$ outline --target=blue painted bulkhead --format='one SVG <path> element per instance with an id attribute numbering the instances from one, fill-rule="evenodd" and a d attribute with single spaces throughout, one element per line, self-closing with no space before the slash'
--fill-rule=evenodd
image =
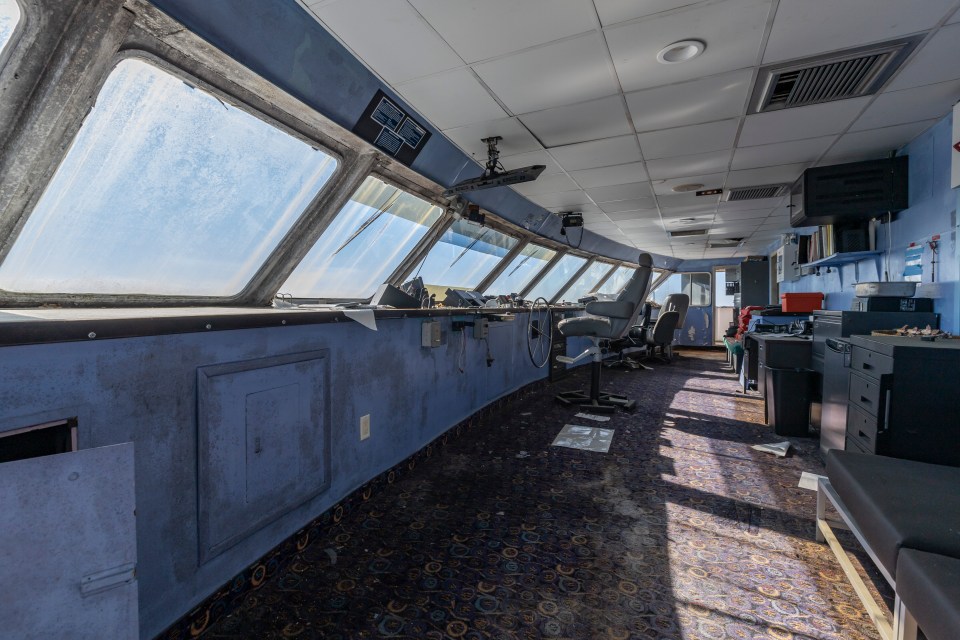
<path id="1" fill-rule="evenodd" d="M 451 318 L 442 318 L 445 345 L 433 349 L 421 347 L 421 319 L 380 319 L 377 333 L 351 321 L 325 324 L 0 348 L 0 432 L 60 417 L 77 416 L 80 449 L 132 441 L 135 446 L 141 637 L 152 638 L 263 554 L 365 482 L 417 451 L 442 433 L 495 399 L 545 376 L 547 370 L 534 368 L 527 355 L 525 315 L 518 315 L 514 322 L 491 322 L 488 341 L 494 364 L 486 367 L 486 345 L 467 329 L 465 373 L 458 373 L 460 332 L 451 332 Z M 329 489 L 253 532 L 244 517 L 220 524 L 246 536 L 201 564 L 198 534 L 198 507 L 204 502 L 198 492 L 198 465 L 204 453 L 199 451 L 198 372 L 200 368 L 327 349 L 329 354 Z M 263 469 L 262 491 L 289 481 L 287 471 Z M 371 415 L 371 438 L 359 441 L 360 416 Z M 571 341 L 570 353 L 581 351 L 583 341 Z M 230 482 L 226 476 L 214 482 Z"/>

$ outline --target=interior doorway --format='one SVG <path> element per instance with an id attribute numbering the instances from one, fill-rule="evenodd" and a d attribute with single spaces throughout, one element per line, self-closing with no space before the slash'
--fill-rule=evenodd
<path id="1" fill-rule="evenodd" d="M 729 324 L 735 322 L 734 311 L 735 311 L 734 294 L 727 292 L 726 267 L 714 267 L 714 314 L 714 343 L 721 343 Z"/>

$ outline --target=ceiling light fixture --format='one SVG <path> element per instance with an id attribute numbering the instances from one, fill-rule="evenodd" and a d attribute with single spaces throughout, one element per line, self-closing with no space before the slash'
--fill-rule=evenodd
<path id="1" fill-rule="evenodd" d="M 659 51 L 657 55 L 657 61 L 663 64 L 676 64 L 689 61 L 701 55 L 704 51 L 706 47 L 706 43 L 700 40 L 685 40 L 670 44 Z"/>

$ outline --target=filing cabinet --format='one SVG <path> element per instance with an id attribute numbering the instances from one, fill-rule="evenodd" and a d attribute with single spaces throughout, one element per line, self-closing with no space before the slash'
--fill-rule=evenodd
<path id="1" fill-rule="evenodd" d="M 923 341 L 918 338 L 885 336 L 852 336 L 845 449 L 937 464 L 960 466 L 960 403 L 956 402 L 955 395 L 960 387 L 960 340 Z"/>

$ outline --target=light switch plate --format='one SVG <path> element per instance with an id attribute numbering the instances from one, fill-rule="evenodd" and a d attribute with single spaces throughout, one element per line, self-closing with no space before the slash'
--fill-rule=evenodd
<path id="1" fill-rule="evenodd" d="M 370 415 L 366 414 L 360 418 L 360 441 L 364 440 L 370 437 Z"/>

